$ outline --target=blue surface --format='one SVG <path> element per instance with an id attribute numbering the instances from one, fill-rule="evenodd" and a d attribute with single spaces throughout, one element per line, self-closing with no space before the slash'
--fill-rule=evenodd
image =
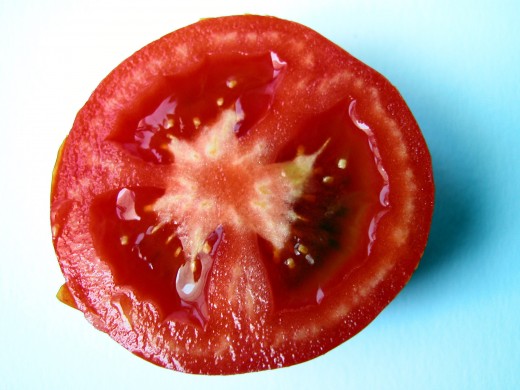
<path id="1" fill-rule="evenodd" d="M 256 2 L 192 1 L 175 4 L 171 1 L 79 1 L 3 1 L 0 6 L 0 97 L 2 150 L 0 168 L 2 187 L 0 194 L 1 219 L 0 306 L 1 310 L 0 389 L 189 388 L 305 389 L 310 388 L 394 389 L 520 389 L 520 255 L 519 251 L 520 183 L 518 148 L 520 144 L 520 2 L 511 1 L 272 1 Z M 385 75 L 400 89 L 422 128 L 433 157 L 437 191 L 437 200 L 431 236 L 421 267 L 397 299 L 361 334 L 321 358 L 288 369 L 226 378 L 193 377 L 157 368 L 133 356 L 86 323 L 80 314 L 58 304 L 54 296 L 62 280 L 52 249 L 48 219 L 48 197 L 51 173 L 58 147 L 71 125 L 75 114 L 101 79 L 124 58 L 153 39 L 202 17 L 246 12 L 275 15 L 300 22 L 315 29 Z"/>

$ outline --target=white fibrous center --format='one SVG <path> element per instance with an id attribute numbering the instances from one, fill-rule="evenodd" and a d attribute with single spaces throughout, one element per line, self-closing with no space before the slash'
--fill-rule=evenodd
<path id="1" fill-rule="evenodd" d="M 172 136 L 169 148 L 174 157 L 172 176 L 168 180 L 165 194 L 155 202 L 153 208 L 162 223 L 174 222 L 178 227 L 177 233 L 187 257 L 193 259 L 204 250 L 205 239 L 219 226 L 231 227 L 240 232 L 257 234 L 270 242 L 274 248 L 282 249 L 289 237 L 291 225 L 294 221 L 293 205 L 301 195 L 308 179 L 311 175 L 315 161 L 325 146 L 313 154 L 299 154 L 293 160 L 281 163 L 268 163 L 266 159 L 267 141 L 257 143 L 252 146 L 237 137 L 234 131 L 235 126 L 240 119 L 234 109 L 223 110 L 217 120 L 209 126 L 202 126 L 199 135 L 191 140 L 182 140 Z"/>

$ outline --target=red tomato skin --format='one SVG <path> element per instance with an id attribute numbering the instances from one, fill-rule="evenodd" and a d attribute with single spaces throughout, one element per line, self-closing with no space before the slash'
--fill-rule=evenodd
<path id="1" fill-rule="evenodd" d="M 126 60 L 105 78 L 76 117 L 75 123 L 58 156 L 51 192 L 51 220 L 55 250 L 69 290 L 77 306 L 91 323 L 135 354 L 158 365 L 184 372 L 215 375 L 242 373 L 288 366 L 309 360 L 325 353 L 361 331 L 392 301 L 409 280 L 419 263 L 427 242 L 434 204 L 434 187 L 431 160 L 425 141 L 413 116 L 400 94 L 384 77 L 317 33 L 301 25 L 272 17 L 247 15 L 207 19 L 169 34 L 145 47 Z M 260 132 L 277 131 L 270 134 L 275 150 L 280 150 L 300 124 L 329 109 L 346 97 L 355 101 L 356 115 L 374 131 L 381 160 L 389 178 L 391 207 L 377 225 L 377 236 L 364 264 L 341 278 L 341 282 L 320 304 L 295 310 L 275 312 L 269 288 L 263 288 L 255 297 L 268 302 L 258 306 L 266 311 L 257 315 L 258 323 L 249 324 L 241 318 L 235 328 L 230 316 L 218 316 L 218 308 L 227 303 L 220 294 L 224 287 L 211 284 L 207 291 L 213 316 L 204 331 L 161 323 L 157 312 L 149 302 L 141 302 L 130 289 L 124 290 L 115 284 L 110 267 L 97 256 L 89 229 L 89 209 L 94 197 L 113 188 L 156 185 L 169 172 L 166 166 L 136 163 L 135 158 L 104 141 L 119 124 L 118 113 L 124 110 L 134 110 L 144 91 L 151 91 L 158 75 L 188 75 L 207 53 L 223 54 L 245 50 L 250 56 L 273 51 L 291 65 L 277 91 L 268 116 L 262 122 Z M 219 268 L 212 271 L 211 278 L 227 279 L 229 274 Z M 251 273 L 243 277 L 249 281 L 264 271 L 253 266 Z M 234 243 L 224 242 L 224 250 L 239 251 Z M 130 320 L 123 318 L 127 310 L 136 314 Z M 221 351 L 216 344 L 232 346 Z M 227 336 L 233 340 L 228 344 L 223 341 Z M 219 258 L 220 265 L 226 264 L 226 259 Z"/>

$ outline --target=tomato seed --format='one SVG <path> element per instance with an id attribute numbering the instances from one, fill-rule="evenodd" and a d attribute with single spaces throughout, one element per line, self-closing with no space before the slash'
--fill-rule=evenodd
<path id="1" fill-rule="evenodd" d="M 192 272 L 193 273 L 195 274 L 197 270 L 198 269 L 196 260 L 192 260 L 190 263 L 190 268 Z"/>
<path id="2" fill-rule="evenodd" d="M 175 250 L 174 256 L 177 257 L 179 256 L 182 250 L 182 248 L 181 247 L 177 247 L 176 252 Z M 169 236 L 173 238 L 173 234 L 172 236 Z"/>
<path id="3" fill-rule="evenodd" d="M 169 130 L 167 129 L 173 128 L 175 124 L 175 120 L 172 118 L 168 118 L 164 126 L 164 129 Z"/>
<path id="4" fill-rule="evenodd" d="M 202 249 L 205 254 L 209 254 L 211 252 L 212 248 L 210 244 L 206 241 L 205 241 Z"/>
<path id="5" fill-rule="evenodd" d="M 235 87 L 237 85 L 237 81 L 234 79 L 228 79 L 226 82 L 226 86 L 231 89 Z"/>
<path id="6" fill-rule="evenodd" d="M 168 244 L 175 238 L 176 234 L 174 233 L 172 234 L 167 238 L 166 243 L 167 244 Z"/>
<path id="7" fill-rule="evenodd" d="M 331 176 L 326 176 L 324 177 L 323 177 L 322 181 L 324 182 L 322 183 L 328 184 L 332 184 L 334 180 L 335 179 Z"/>
<path id="8" fill-rule="evenodd" d="M 163 225 L 164 224 L 160 223 L 154 226 L 153 227 L 149 234 L 154 234 L 158 231 L 160 230 L 160 229 Z"/>
<path id="9" fill-rule="evenodd" d="M 304 245 L 299 243 L 298 245 L 297 243 L 296 249 L 299 253 L 300 254 L 307 254 L 308 252 L 308 248 Z"/>
<path id="10" fill-rule="evenodd" d="M 296 264 L 293 258 L 289 258 L 285 260 L 284 263 L 289 269 L 294 269 L 296 265 Z"/>
<path id="11" fill-rule="evenodd" d="M 337 165 L 339 169 L 345 169 L 347 165 L 347 160 L 343 158 L 341 158 L 340 160 L 339 158 Z"/>

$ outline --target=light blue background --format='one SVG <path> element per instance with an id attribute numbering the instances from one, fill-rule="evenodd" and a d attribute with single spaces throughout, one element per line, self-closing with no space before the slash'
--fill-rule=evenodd
<path id="1" fill-rule="evenodd" d="M 359 389 L 520 389 L 520 258 L 519 254 L 520 184 L 518 149 L 520 145 L 520 3 L 516 1 L 267 1 L 261 2 L 245 1 L 69 1 L 3 0 L 0 4 L 0 171 L 1 177 L 0 204 L 0 389 L 93 389 L 118 388 L 205 389 L 209 388 L 286 389 L 338 388 Z M 54 296 L 62 281 L 52 248 L 48 212 L 48 198 L 51 173 L 58 147 L 69 130 L 75 114 L 101 79 L 124 58 L 153 39 L 202 17 L 248 12 L 275 15 L 297 21 L 312 27 L 388 77 L 400 89 L 423 130 L 433 157 L 437 191 L 437 201 L 430 242 L 420 268 L 398 298 L 361 334 L 321 358 L 297 366 L 276 371 L 222 378 L 198 377 L 163 370 L 138 359 L 95 330 L 78 313 L 58 303 Z"/>

